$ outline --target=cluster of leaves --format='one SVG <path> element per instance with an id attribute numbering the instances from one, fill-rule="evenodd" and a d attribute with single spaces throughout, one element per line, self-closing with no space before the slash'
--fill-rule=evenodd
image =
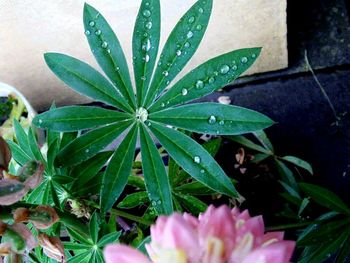
<path id="1" fill-rule="evenodd" d="M 216 192 L 237 198 L 238 194 L 231 181 L 209 153 L 195 141 L 173 127 L 193 132 L 219 135 L 235 135 L 263 129 L 273 124 L 269 118 L 259 113 L 239 107 L 210 103 L 183 104 L 209 94 L 234 80 L 254 63 L 260 52 L 260 48 L 251 48 L 234 51 L 217 57 L 199 66 L 170 87 L 166 89 L 191 58 L 202 39 L 210 17 L 212 6 L 212 0 L 198 0 L 180 20 L 168 38 L 157 62 L 160 34 L 160 0 L 143 0 L 136 21 L 133 37 L 133 62 L 135 75 L 136 95 L 133 90 L 126 60 L 118 40 L 111 28 L 100 12 L 86 4 L 84 10 L 84 19 L 85 33 L 93 54 L 109 80 L 87 64 L 69 56 L 56 53 L 45 53 L 45 60 L 52 71 L 63 81 L 76 91 L 95 100 L 112 106 L 113 110 L 87 106 L 71 106 L 53 109 L 37 116 L 32 122 L 38 127 L 54 132 L 80 132 L 78 137 L 59 150 L 54 162 L 61 170 L 79 165 L 88 160 L 94 161 L 97 155 L 122 134 L 126 134 L 121 143 L 113 153 L 102 178 L 100 194 L 100 209 L 103 214 L 108 213 L 122 193 L 127 183 L 132 167 L 138 134 L 140 138 L 143 175 L 148 196 L 158 214 L 169 214 L 174 212 L 171 186 L 169 178 L 153 137 L 162 145 L 171 157 L 184 171 L 195 179 Z"/>

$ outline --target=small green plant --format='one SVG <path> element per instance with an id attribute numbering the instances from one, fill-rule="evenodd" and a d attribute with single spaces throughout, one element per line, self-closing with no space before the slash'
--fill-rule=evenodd
<path id="1" fill-rule="evenodd" d="M 118 39 L 105 19 L 97 10 L 86 4 L 84 10 L 84 19 L 85 33 L 93 54 L 109 80 L 86 63 L 66 55 L 55 53 L 45 53 L 46 63 L 57 76 L 77 92 L 115 108 L 114 110 L 85 106 L 71 106 L 53 109 L 37 116 L 33 122 L 36 126 L 50 131 L 67 132 L 86 131 L 59 151 L 54 164 L 62 168 L 77 165 L 94 157 L 123 133 L 127 133 L 118 148 L 114 152 L 103 176 L 100 194 L 100 206 L 102 214 L 109 211 L 122 192 L 128 181 L 132 166 L 138 134 L 141 144 L 142 166 L 146 189 L 152 204 L 159 214 L 170 214 L 173 210 L 172 191 L 164 164 L 152 136 L 156 138 L 178 165 L 191 176 L 208 187 L 220 193 L 233 197 L 239 197 L 231 181 L 210 154 L 200 144 L 173 127 L 193 132 L 217 135 L 235 135 L 263 129 L 273 124 L 269 118 L 259 113 L 239 107 L 212 103 L 197 103 L 181 105 L 207 95 L 231 82 L 251 66 L 260 54 L 260 48 L 250 48 L 237 50 L 212 59 L 194 69 L 176 83 L 167 88 L 196 51 L 207 27 L 212 8 L 212 0 L 201 0 L 196 2 L 180 20 L 172 31 L 157 62 L 160 34 L 160 0 L 143 0 L 136 21 L 133 37 L 133 62 L 135 77 L 136 95 L 134 92 L 126 60 Z"/>

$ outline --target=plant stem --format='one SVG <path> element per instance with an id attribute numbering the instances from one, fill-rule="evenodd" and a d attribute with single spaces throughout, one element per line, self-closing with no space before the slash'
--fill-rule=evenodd
<path id="1" fill-rule="evenodd" d="M 313 77 L 316 82 L 322 93 L 322 94 L 327 101 L 333 113 L 336 120 L 336 124 L 338 124 L 338 122 L 341 118 L 338 115 L 335 109 L 333 104 L 330 99 L 323 86 L 320 82 L 315 73 L 309 62 L 307 54 L 307 50 L 305 50 L 305 61 L 309 71 L 311 72 Z"/>

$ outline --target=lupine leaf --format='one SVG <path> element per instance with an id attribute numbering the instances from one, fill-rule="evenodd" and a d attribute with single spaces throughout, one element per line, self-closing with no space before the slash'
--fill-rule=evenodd
<path id="1" fill-rule="evenodd" d="M 165 107 L 169 107 L 190 101 L 210 94 L 216 90 L 221 88 L 234 80 L 249 68 L 255 61 L 261 52 L 261 48 L 248 48 L 234 51 L 217 57 L 210 60 L 199 66 L 186 75 L 172 87 L 158 100 L 154 104 L 150 109 L 150 113 Z"/>
<path id="2" fill-rule="evenodd" d="M 86 63 L 74 58 L 63 54 L 55 53 L 45 53 L 45 59 L 46 63 L 56 76 L 77 92 L 96 100 L 124 110 L 132 112 L 131 108 L 126 101 L 114 86 L 97 71 L 87 64 Z"/>
<path id="3" fill-rule="evenodd" d="M 256 131 L 253 133 L 254 135 L 264 147 L 265 148 L 269 150 L 273 153 L 274 153 L 274 148 L 270 140 L 267 136 L 265 132 L 262 130 L 258 131 Z"/>
<path id="4" fill-rule="evenodd" d="M 131 171 L 135 150 L 138 126 L 134 125 L 124 139 L 113 155 L 103 177 L 103 181 L 100 196 L 100 200 L 101 212 L 104 214 L 111 209 L 116 200 L 117 200 L 124 189 Z"/>
<path id="5" fill-rule="evenodd" d="M 330 191 L 322 187 L 315 185 L 304 183 L 300 183 L 300 188 L 316 202 L 320 205 L 341 213 L 350 214 L 350 209 L 337 195 Z"/>
<path id="6" fill-rule="evenodd" d="M 28 137 L 23 128 L 20 124 L 16 119 L 14 119 L 13 124 L 16 137 L 18 144 L 24 153 L 26 153 L 26 155 L 32 158 L 34 157 L 30 149 L 28 138 Z"/>
<path id="7" fill-rule="evenodd" d="M 285 157 L 281 157 L 281 159 L 289 162 L 308 171 L 311 174 L 313 174 L 313 170 L 310 164 L 303 160 L 297 157 L 293 156 L 283 156 Z"/>
<path id="8" fill-rule="evenodd" d="M 93 130 L 79 137 L 70 143 L 60 151 L 56 158 L 55 162 L 57 166 L 72 166 L 80 163 L 92 157 L 102 150 L 115 140 L 130 124 L 130 122 L 121 122 Z"/>
<path id="9" fill-rule="evenodd" d="M 271 119 L 260 113 L 240 107 L 215 103 L 195 103 L 168 109 L 153 113 L 149 115 L 149 119 L 169 125 L 200 133 L 203 133 L 215 135 L 233 135 L 246 133 L 266 128 L 272 125 L 274 123 Z"/>
<path id="10" fill-rule="evenodd" d="M 186 194 L 176 194 L 178 198 L 179 202 L 180 200 L 182 205 L 183 206 L 189 211 L 194 215 L 199 215 L 197 214 L 202 213 L 207 209 L 207 205 L 203 202 L 197 198 L 193 196 Z"/>
<path id="11" fill-rule="evenodd" d="M 268 150 L 261 146 L 257 144 L 256 144 L 250 140 L 243 136 L 239 135 L 235 136 L 230 136 L 228 137 L 229 139 L 242 145 L 254 150 L 268 155 L 272 155 L 273 153 L 269 150 Z"/>
<path id="12" fill-rule="evenodd" d="M 40 151 L 36 137 L 36 135 L 32 127 L 30 127 L 28 133 L 28 140 L 30 149 L 34 156 L 35 160 L 40 161 L 44 161 L 44 159 Z"/>
<path id="13" fill-rule="evenodd" d="M 118 205 L 119 208 L 129 209 L 132 208 L 142 205 L 145 203 L 148 203 L 149 201 L 148 195 L 146 191 L 140 191 L 142 192 L 138 192 L 127 195 Z"/>
<path id="14" fill-rule="evenodd" d="M 96 244 L 98 239 L 99 225 L 98 220 L 98 216 L 96 212 L 95 211 L 91 217 L 89 224 L 89 230 L 91 238 L 94 244 Z"/>
<path id="15" fill-rule="evenodd" d="M 142 159 L 142 165 L 146 188 L 153 206 L 159 214 L 171 214 L 173 211 L 171 190 L 168 176 L 165 169 L 164 164 L 156 147 L 151 137 L 146 129 L 144 125 L 141 125 L 140 130 L 141 151 Z"/>
<path id="16" fill-rule="evenodd" d="M 33 123 L 36 126 L 40 128 L 49 129 L 52 131 L 69 132 L 82 130 L 94 128 L 96 127 L 113 123 L 131 118 L 131 115 L 113 110 L 109 110 L 98 107 L 80 106 L 68 106 L 50 110 L 44 113 L 38 115 L 34 118 Z"/>
<path id="17" fill-rule="evenodd" d="M 231 196 L 238 197 L 237 191 L 230 180 L 222 169 L 208 152 L 204 150 L 202 146 L 187 136 L 175 130 L 167 128 L 162 125 L 152 122 L 150 128 L 160 142 L 174 160 L 190 175 L 210 188 L 226 195 Z"/>
<path id="18" fill-rule="evenodd" d="M 130 105 L 136 106 L 135 101 L 135 97 L 132 86 L 129 73 L 126 59 L 119 41 L 117 37 L 108 23 L 102 15 L 98 11 L 85 2 L 84 9 L 84 19 L 85 34 L 89 43 L 92 52 L 100 66 L 108 77 L 116 86 L 120 92 L 127 100 Z"/>
<path id="19" fill-rule="evenodd" d="M 89 251 L 86 251 L 82 253 L 76 255 L 68 260 L 67 263 L 83 263 L 88 262 L 85 260 L 88 260 L 92 255 L 92 250 L 87 250 Z"/>
<path id="20" fill-rule="evenodd" d="M 106 163 L 113 153 L 112 151 L 108 151 L 106 152 L 101 152 L 97 154 L 91 159 L 89 159 L 78 165 L 73 167 L 73 169 L 70 173 L 72 177 L 76 178 L 76 180 L 72 187 L 72 188 L 79 187 L 83 186 L 93 178 L 101 169 Z"/>
<path id="21" fill-rule="evenodd" d="M 11 151 L 12 157 L 18 164 L 23 165 L 27 162 L 33 159 L 25 153 L 22 149 L 22 148 L 12 141 L 8 140 L 6 141 Z"/>
<path id="22" fill-rule="evenodd" d="M 155 98 L 157 96 L 163 91 L 185 66 L 197 49 L 203 37 L 207 27 L 212 8 L 212 0 L 199 0 L 192 6 L 180 20 L 171 33 L 163 48 L 150 88 L 145 101 L 142 105 L 149 106 Z"/>
<path id="23" fill-rule="evenodd" d="M 114 232 L 107 234 L 100 239 L 97 244 L 99 247 L 103 247 L 108 244 L 113 243 L 115 243 L 119 238 L 121 234 L 121 232 Z"/>
<path id="24" fill-rule="evenodd" d="M 137 93 L 138 105 L 140 105 L 142 100 L 145 96 L 149 87 L 150 82 L 157 56 L 159 46 L 160 32 L 160 5 L 159 0 L 143 0 L 141 4 L 134 28 L 132 45 L 133 53 L 133 60 L 135 79 Z"/>

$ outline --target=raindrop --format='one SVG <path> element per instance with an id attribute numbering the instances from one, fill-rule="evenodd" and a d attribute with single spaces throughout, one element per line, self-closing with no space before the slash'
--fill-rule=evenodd
<path id="1" fill-rule="evenodd" d="M 220 69 L 220 73 L 223 74 L 227 74 L 230 69 L 228 65 L 223 65 Z"/>
<path id="2" fill-rule="evenodd" d="M 161 203 L 161 200 L 158 200 L 157 203 L 159 205 L 161 205 L 162 201 Z"/>
<path id="3" fill-rule="evenodd" d="M 147 125 L 148 127 L 151 126 L 151 122 L 148 122 Z"/>
<path id="4" fill-rule="evenodd" d="M 146 64 L 148 61 L 149 63 L 150 57 L 147 53 L 145 57 L 145 59 L 144 57 Z"/>
<path id="5" fill-rule="evenodd" d="M 151 29 L 153 24 L 151 23 L 153 22 L 147 22 L 145 25 L 146 29 Z"/>
<path id="6" fill-rule="evenodd" d="M 215 124 L 217 120 L 216 121 L 216 117 L 212 115 L 212 116 L 209 117 L 208 122 L 210 124 Z"/>
<path id="7" fill-rule="evenodd" d="M 193 37 L 193 32 L 191 31 L 190 30 L 187 34 L 187 38 L 189 39 Z"/>
<path id="8" fill-rule="evenodd" d="M 157 202 L 155 201 L 150 202 L 152 203 L 152 206 L 156 206 L 157 204 Z"/>
<path id="9" fill-rule="evenodd" d="M 204 174 L 206 172 L 204 171 L 206 170 L 202 169 L 201 168 L 200 173 Z"/>
<path id="10" fill-rule="evenodd" d="M 214 77 L 210 77 L 208 81 L 210 85 L 211 84 L 215 82 L 215 78 Z"/>
<path id="11" fill-rule="evenodd" d="M 216 71 L 214 71 L 214 75 L 217 76 L 220 74 Z"/>
<path id="12" fill-rule="evenodd" d="M 161 107 L 165 107 L 165 103 L 161 103 Z"/>
<path id="13" fill-rule="evenodd" d="M 93 27 L 95 26 L 95 22 L 94 21 L 90 21 L 89 24 L 92 28 Z"/>
<path id="14" fill-rule="evenodd" d="M 198 80 L 196 83 L 196 87 L 197 89 L 201 89 L 204 88 L 204 82 L 202 80 Z"/>
<path id="15" fill-rule="evenodd" d="M 107 53 L 109 53 L 110 55 L 111 51 L 110 49 L 109 49 L 107 49 Z"/>
<path id="16" fill-rule="evenodd" d="M 97 13 L 95 17 L 96 18 L 98 18 L 100 15 L 100 13 Z"/>
<path id="17" fill-rule="evenodd" d="M 241 61 L 243 64 L 248 62 L 248 58 L 247 57 L 243 57 L 242 56 Z"/>
<path id="18" fill-rule="evenodd" d="M 195 21 L 195 17 L 193 16 L 189 18 L 188 22 L 191 24 Z"/>
<path id="19" fill-rule="evenodd" d="M 161 66 L 162 64 L 161 60 L 159 63 L 158 61 L 158 66 Z"/>
<path id="20" fill-rule="evenodd" d="M 256 54 L 252 54 L 251 56 L 252 58 L 256 58 Z"/>
<path id="21" fill-rule="evenodd" d="M 150 50 L 151 48 L 151 43 L 149 39 L 147 38 L 142 45 L 142 50 L 146 51 L 146 52 Z"/>
<path id="22" fill-rule="evenodd" d="M 101 36 L 102 31 L 100 30 L 96 30 L 95 33 L 95 35 L 99 36 L 100 34 Z"/>
<path id="23" fill-rule="evenodd" d="M 184 97 L 185 96 L 188 94 L 188 90 L 185 88 L 183 88 L 181 93 Z"/>
<path id="24" fill-rule="evenodd" d="M 170 81 L 168 81 L 170 80 L 166 81 L 166 85 L 169 85 Z"/>
<path id="25" fill-rule="evenodd" d="M 177 56 L 181 56 L 182 53 L 181 50 L 177 50 L 176 53 Z"/>
<path id="26" fill-rule="evenodd" d="M 106 41 L 104 41 L 101 46 L 103 48 L 107 48 L 108 44 Z"/>
<path id="27" fill-rule="evenodd" d="M 233 71 L 236 71 L 238 68 L 235 64 L 232 68 Z"/>
<path id="28" fill-rule="evenodd" d="M 43 123 L 43 120 L 41 119 L 39 119 L 38 123 L 39 121 L 39 124 Z"/>
<path id="29" fill-rule="evenodd" d="M 204 12 L 203 8 L 199 8 L 198 12 L 199 10 L 199 13 L 203 13 Z"/>
<path id="30" fill-rule="evenodd" d="M 88 152 L 91 150 L 87 149 L 85 151 L 86 153 L 90 153 Z"/>
<path id="31" fill-rule="evenodd" d="M 188 42 L 187 41 L 184 45 L 185 48 L 189 48 L 190 47 L 190 43 Z"/>
<path id="32" fill-rule="evenodd" d="M 142 75 L 141 80 L 145 81 L 143 80 L 146 80 L 146 78 L 147 77 L 143 76 Z"/>
<path id="33" fill-rule="evenodd" d="M 142 14 L 143 14 L 144 17 L 150 17 L 151 15 L 151 11 L 147 9 L 145 10 L 144 10 Z"/>
<path id="34" fill-rule="evenodd" d="M 223 126 L 224 125 L 224 121 L 222 119 L 219 123 L 219 125 Z"/>
<path id="35" fill-rule="evenodd" d="M 201 30 L 202 28 L 202 24 L 201 26 L 200 24 L 196 26 L 197 31 L 198 30 Z"/>
<path id="36" fill-rule="evenodd" d="M 202 161 L 201 160 L 199 156 L 195 156 L 193 160 L 195 160 L 193 161 L 198 164 Z"/>
<path id="37" fill-rule="evenodd" d="M 219 136 L 220 132 L 221 131 L 216 131 L 216 135 L 217 133 Z"/>
<path id="38" fill-rule="evenodd" d="M 163 75 L 166 76 L 170 75 L 169 74 L 168 71 L 163 71 Z"/>
<path id="39" fill-rule="evenodd" d="M 116 67 L 116 71 L 119 71 L 121 69 L 118 67 Z"/>
<path id="40" fill-rule="evenodd" d="M 88 30 L 86 30 L 85 33 L 85 35 L 90 35 L 92 33 Z"/>

